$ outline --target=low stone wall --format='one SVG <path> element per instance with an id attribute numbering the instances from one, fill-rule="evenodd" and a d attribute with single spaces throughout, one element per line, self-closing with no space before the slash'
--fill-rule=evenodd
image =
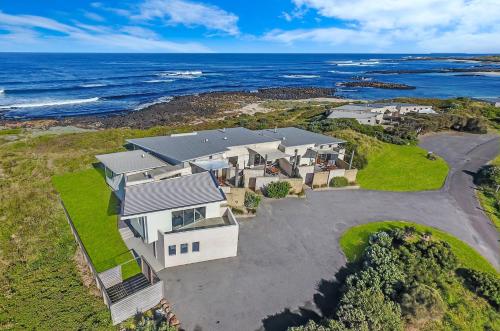
<path id="1" fill-rule="evenodd" d="M 329 172 L 328 181 L 328 185 L 332 179 L 332 178 L 337 177 L 345 177 L 345 169 L 333 169 L 335 170 L 330 170 Z"/>
<path id="2" fill-rule="evenodd" d="M 357 173 L 358 171 L 359 170 L 355 169 L 348 170 L 346 168 L 344 177 L 346 177 L 350 183 L 352 183 L 356 182 Z"/>
<path id="3" fill-rule="evenodd" d="M 291 191 L 296 194 L 297 194 L 303 190 L 303 179 L 301 178 L 289 178 L 287 179 L 282 179 L 285 181 L 289 182 L 291 186 Z"/>
<path id="4" fill-rule="evenodd" d="M 246 189 L 244 188 L 240 188 L 231 187 L 228 191 L 229 192 L 225 192 L 227 200 L 228 205 L 235 207 L 243 207 L 244 203 Z"/>
<path id="5" fill-rule="evenodd" d="M 321 171 L 323 172 L 318 172 L 314 173 L 313 181 L 312 182 L 312 186 L 313 188 L 322 187 L 328 186 L 329 174 L 331 172 L 327 171 Z"/>

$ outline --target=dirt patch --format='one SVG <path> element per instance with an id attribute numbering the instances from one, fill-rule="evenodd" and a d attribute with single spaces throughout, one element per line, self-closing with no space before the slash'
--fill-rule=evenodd
<path id="1" fill-rule="evenodd" d="M 88 288 L 90 293 L 96 297 L 100 297 L 102 292 L 97 288 L 95 280 L 91 271 L 86 261 L 80 248 L 77 248 L 74 258 L 75 262 L 83 284 L 87 288 Z"/>

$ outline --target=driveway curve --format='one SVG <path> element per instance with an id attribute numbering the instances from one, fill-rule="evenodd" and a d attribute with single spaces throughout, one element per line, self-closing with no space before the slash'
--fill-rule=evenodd
<path id="1" fill-rule="evenodd" d="M 347 228 L 364 223 L 383 220 L 407 220 L 435 227 L 451 233 L 474 247 L 498 268 L 499 264 L 499 252 L 498 233 L 481 209 L 475 198 L 471 174 L 493 158 L 499 151 L 500 141 L 498 137 L 489 135 L 451 134 L 437 134 L 422 138 L 421 146 L 442 156 L 450 165 L 450 172 L 443 189 L 436 191 L 410 192 L 387 192 L 363 190 L 325 191 L 308 191 L 306 199 L 290 198 L 277 201 L 264 200 L 259 210 L 258 216 L 250 220 L 240 220 L 239 257 L 166 269 L 160 272 L 160 277 L 165 280 L 165 295 L 170 301 L 185 330 L 285 330 L 287 326 L 301 324 L 307 318 L 319 316 L 327 310 L 325 296 L 335 292 L 335 283 L 330 280 L 347 263 L 337 241 Z"/>

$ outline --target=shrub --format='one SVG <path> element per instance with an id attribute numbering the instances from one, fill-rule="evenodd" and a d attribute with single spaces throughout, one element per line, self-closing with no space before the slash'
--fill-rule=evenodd
<path id="1" fill-rule="evenodd" d="M 266 193 L 268 197 L 273 198 L 283 198 L 287 196 L 290 191 L 291 187 L 290 183 L 286 181 L 279 181 L 277 182 L 272 182 L 267 185 L 266 189 Z"/>
<path id="2" fill-rule="evenodd" d="M 245 198 L 244 203 L 245 207 L 249 209 L 257 209 L 261 201 L 261 196 L 255 193 L 246 191 L 248 192 L 245 193 Z"/>
<path id="3" fill-rule="evenodd" d="M 333 177 L 330 182 L 330 187 L 344 187 L 348 185 L 349 184 L 347 178 L 343 177 Z"/>
<path id="4" fill-rule="evenodd" d="M 236 207 L 232 207 L 231 209 L 234 215 L 235 214 L 240 215 L 244 214 L 244 211 L 241 209 Z"/>
<path id="5" fill-rule="evenodd" d="M 479 295 L 483 297 L 489 301 L 492 305 L 498 309 L 500 308 L 500 279 L 498 276 L 491 274 L 474 270 L 468 269 L 464 273 L 464 277 L 468 286 Z"/>
<path id="6" fill-rule="evenodd" d="M 499 184 L 500 184 L 500 167 L 492 165 L 488 165 L 486 166 L 485 166 L 480 169 L 475 177 L 475 184 L 480 185 L 494 187 Z"/>

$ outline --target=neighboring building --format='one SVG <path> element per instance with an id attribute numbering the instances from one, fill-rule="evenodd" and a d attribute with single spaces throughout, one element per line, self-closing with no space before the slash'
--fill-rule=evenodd
<path id="1" fill-rule="evenodd" d="M 338 119 L 342 118 L 353 119 L 357 120 L 360 124 L 371 125 L 381 124 L 383 119 L 383 114 L 375 113 L 364 111 L 353 111 L 333 110 L 328 116 L 329 119 Z"/>
<path id="2" fill-rule="evenodd" d="M 312 168 L 308 170 L 298 168 L 302 165 L 312 166 L 315 160 L 314 155 L 317 155 L 316 149 L 332 150 L 327 160 L 323 160 L 334 163 L 337 158 L 343 160 L 345 151 L 342 147 L 344 141 L 336 138 L 319 134 L 296 128 L 279 128 L 272 130 L 253 131 L 242 127 L 225 129 L 200 131 L 191 133 L 126 140 L 133 146 L 149 152 L 161 159 L 173 164 L 191 168 L 193 173 L 205 171 L 211 171 L 216 177 L 220 184 L 228 184 L 239 186 L 245 169 L 253 169 L 254 176 L 266 176 L 266 166 L 283 166 L 286 175 L 293 176 L 296 168 L 304 180 L 314 172 Z M 249 182 L 248 178 L 244 182 L 246 186 Z"/>
<path id="3" fill-rule="evenodd" d="M 432 114 L 436 114 L 436 113 L 431 106 L 420 105 L 400 103 L 368 103 L 364 104 L 350 104 L 337 107 L 328 111 L 328 118 L 332 119 L 343 118 L 349 118 L 356 119 L 361 124 L 374 125 L 383 123 L 385 119 L 391 120 L 390 119 L 404 115 L 408 113 Z"/>

